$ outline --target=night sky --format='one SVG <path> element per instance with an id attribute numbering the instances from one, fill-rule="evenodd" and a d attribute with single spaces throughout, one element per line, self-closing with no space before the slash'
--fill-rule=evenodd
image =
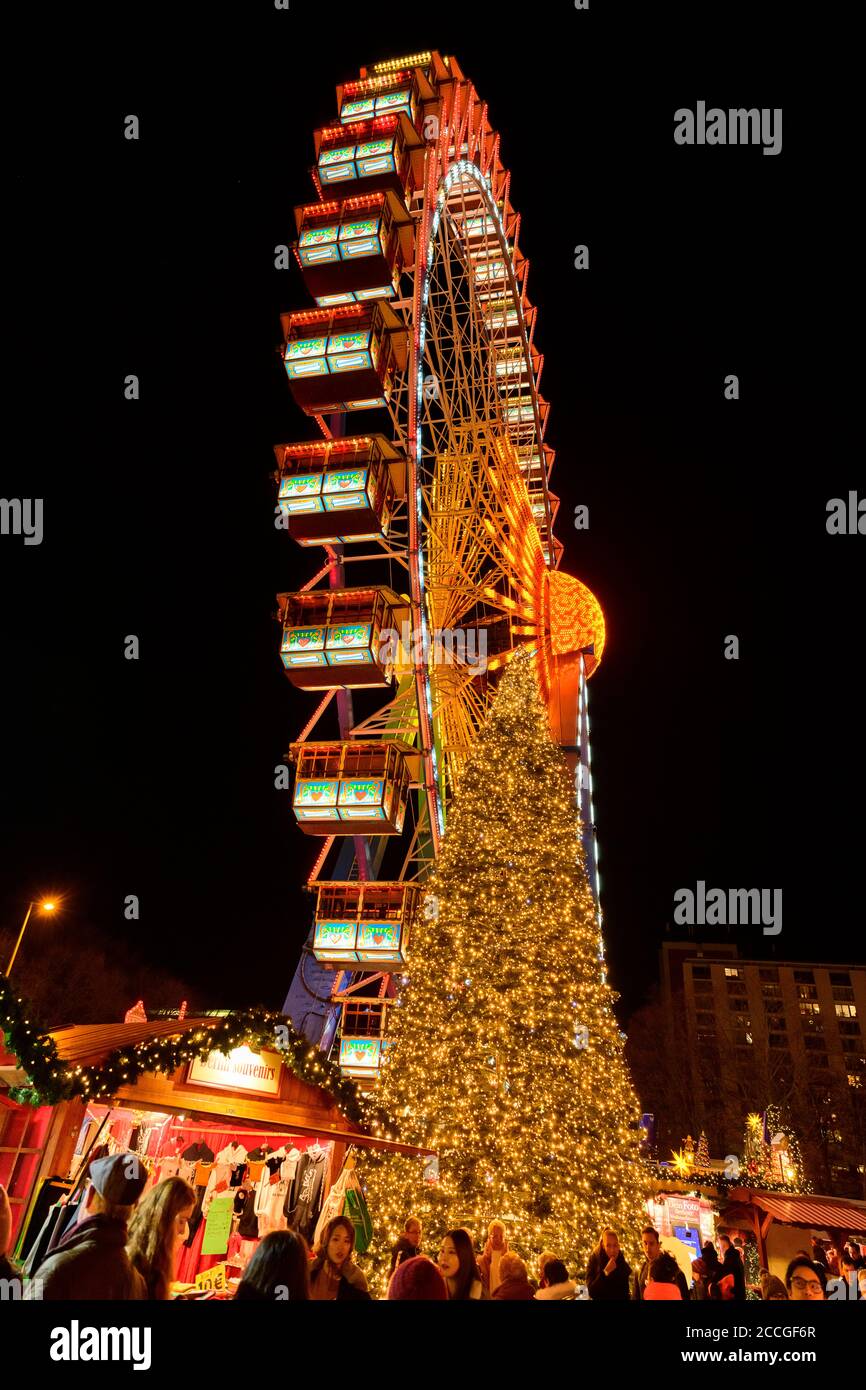
<path id="1" fill-rule="evenodd" d="M 784 932 L 772 940 L 753 927 L 732 932 L 744 955 L 834 961 L 862 958 L 862 537 L 826 535 L 825 503 L 863 482 L 844 417 L 854 379 L 837 323 L 854 249 L 837 144 L 816 107 L 783 86 L 785 68 L 755 22 L 755 6 L 726 5 L 705 19 L 642 5 L 628 21 L 605 5 L 533 4 L 520 26 L 499 6 L 467 26 L 464 5 L 436 5 L 427 24 L 375 6 L 380 19 L 294 0 L 289 15 L 240 5 L 232 23 L 197 8 L 194 37 L 161 10 L 114 16 L 115 54 L 65 75 L 38 69 L 21 102 L 8 174 L 16 203 L 4 296 L 11 311 L 2 496 L 45 498 L 43 545 L 1 537 L 4 700 L 1 923 L 14 927 L 33 893 L 66 892 L 64 917 L 33 929 L 24 949 L 37 952 L 47 930 L 74 933 L 86 952 L 93 930 L 189 984 L 196 1005 L 282 1005 L 310 919 L 302 891 L 317 845 L 294 828 L 288 793 L 273 790 L 273 770 L 313 707 L 281 674 L 273 595 L 304 583 L 318 562 L 273 528 L 272 444 L 318 434 L 293 403 L 278 357 L 280 311 L 311 304 L 298 273 L 273 269 L 273 247 L 294 238 L 293 205 L 314 200 L 312 130 L 335 115 L 334 87 L 365 64 L 432 46 L 455 54 L 488 103 L 519 211 L 544 372 L 564 568 L 590 585 L 605 607 L 609 646 L 589 692 L 607 951 L 626 1015 L 646 997 L 678 887 L 782 887 Z M 680 148 L 673 141 L 673 111 L 697 103 L 784 108 L 783 153 L 768 158 L 757 148 Z M 142 400 L 123 401 L 126 373 L 141 376 Z M 141 116 L 142 140 L 123 140 L 126 113 Z M 590 271 L 573 269 L 575 244 L 589 244 Z M 590 531 L 573 530 L 576 504 L 590 506 Z M 741 400 L 723 399 L 724 376 L 739 375 Z M 124 920 L 123 900 L 140 895 L 141 921 Z M 741 660 L 723 660 L 723 640 L 739 635 Z M 140 637 L 141 660 L 124 660 L 125 635 Z"/>

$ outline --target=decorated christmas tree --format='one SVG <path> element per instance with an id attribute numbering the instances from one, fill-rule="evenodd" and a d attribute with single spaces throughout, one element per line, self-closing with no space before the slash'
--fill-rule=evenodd
<path id="1" fill-rule="evenodd" d="M 772 1103 L 763 1114 L 751 1114 L 747 1116 L 744 1140 L 746 1173 L 750 1179 L 795 1192 L 811 1192 L 811 1186 L 806 1175 L 801 1150 L 795 1130 L 785 1119 L 782 1110 Z"/>
<path id="2" fill-rule="evenodd" d="M 752 1180 L 764 1177 L 767 1165 L 767 1146 L 764 1140 L 764 1116 L 757 1113 L 752 1113 L 747 1116 L 744 1137 L 744 1166 L 747 1176 Z"/>
<path id="3" fill-rule="evenodd" d="M 698 1170 L 708 1170 L 711 1162 L 707 1137 L 703 1129 L 700 1134 L 695 1159 L 695 1168 Z"/>
<path id="4" fill-rule="evenodd" d="M 613 1010 L 615 996 L 604 980 L 597 913 L 584 868 L 574 787 L 563 754 L 551 736 L 530 656 L 522 654 L 511 663 L 464 770 L 413 942 L 407 983 L 391 1013 L 392 1048 L 383 1068 L 377 1100 L 396 1120 L 402 1140 L 438 1152 L 438 1173 L 425 1181 L 423 1160 L 395 1153 L 365 1156 L 363 1175 L 375 1231 L 371 1252 L 380 1269 L 410 1214 L 424 1223 L 423 1249 L 435 1255 L 443 1233 L 464 1225 L 480 1245 L 493 1218 L 505 1222 L 510 1247 L 526 1258 L 549 1248 L 581 1274 L 604 1225 L 617 1229 L 627 1253 L 635 1253 L 645 1215 L 646 1180 L 640 1156 L 639 1106 L 623 1056 L 623 1040 Z"/>

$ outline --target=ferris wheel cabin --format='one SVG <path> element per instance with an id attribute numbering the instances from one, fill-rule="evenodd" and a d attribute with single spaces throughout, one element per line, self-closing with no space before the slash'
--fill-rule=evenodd
<path id="1" fill-rule="evenodd" d="M 410 786 L 418 756 L 411 747 L 395 739 L 382 741 L 355 740 L 317 743 L 300 743 L 291 745 L 290 756 L 297 766 L 293 806 L 300 828 L 310 835 L 396 835 L 402 831 Z"/>
<path id="2" fill-rule="evenodd" d="M 317 960 L 330 969 L 345 967 L 356 969 L 359 964 L 369 970 L 385 964 L 389 969 L 407 964 L 412 925 L 417 912 L 421 891 L 419 884 L 398 881 L 351 881 L 324 882 L 317 886 L 317 901 L 314 916 L 313 952 Z"/>
<path id="3" fill-rule="evenodd" d="M 312 590 L 278 595 L 279 610 L 283 625 L 281 657 L 288 678 L 296 687 L 315 690 L 380 687 L 390 685 L 395 675 L 396 645 L 394 634 L 409 611 L 408 603 L 385 585 L 367 588 Z"/>
<path id="4" fill-rule="evenodd" d="M 286 521 L 289 534 L 301 546 L 377 540 L 388 535 L 396 502 L 406 495 L 406 456 L 381 434 L 276 446 L 278 506 Z"/>
<path id="5" fill-rule="evenodd" d="M 379 299 L 368 305 L 349 305 L 281 315 L 285 338 L 283 352 L 284 364 L 295 401 L 308 415 L 327 414 L 386 406 L 391 394 L 396 370 L 405 371 L 408 358 L 408 332 L 385 300 Z"/>

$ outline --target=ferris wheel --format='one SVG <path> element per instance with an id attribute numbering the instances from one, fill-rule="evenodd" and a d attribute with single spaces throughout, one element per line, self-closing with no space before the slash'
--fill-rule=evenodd
<path id="1" fill-rule="evenodd" d="M 487 107 L 455 59 L 432 51 L 374 65 L 337 89 L 337 119 L 314 133 L 316 200 L 297 208 L 294 253 L 315 307 L 284 314 L 282 356 L 294 400 L 319 429 L 317 439 L 277 446 L 278 520 L 298 545 L 324 550 L 323 560 L 302 590 L 279 595 L 282 663 L 292 683 L 318 696 L 289 753 L 295 771 L 291 803 L 300 829 L 322 842 L 307 884 L 314 896 L 313 925 L 284 1008 L 303 1033 L 326 1050 L 336 1045 L 346 1073 L 372 1083 L 387 1040 L 387 1010 L 396 974 L 411 970 L 412 923 L 447 824 L 448 808 L 503 671 L 519 649 L 529 648 L 553 730 L 574 770 L 588 873 L 599 903 L 586 684 L 601 658 L 606 633 L 600 606 L 587 587 L 558 569 L 563 547 L 552 533 L 559 502 L 549 485 L 555 455 L 545 439 L 549 406 L 539 392 L 544 358 L 535 344 L 536 312 L 526 293 L 529 263 L 519 248 L 520 221 Z"/>

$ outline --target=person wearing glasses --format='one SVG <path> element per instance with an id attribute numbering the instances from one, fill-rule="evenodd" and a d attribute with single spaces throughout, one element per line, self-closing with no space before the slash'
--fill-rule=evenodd
<path id="1" fill-rule="evenodd" d="M 826 1300 L 826 1270 L 824 1266 L 802 1256 L 795 1256 L 786 1270 L 785 1283 L 790 1300 Z"/>

